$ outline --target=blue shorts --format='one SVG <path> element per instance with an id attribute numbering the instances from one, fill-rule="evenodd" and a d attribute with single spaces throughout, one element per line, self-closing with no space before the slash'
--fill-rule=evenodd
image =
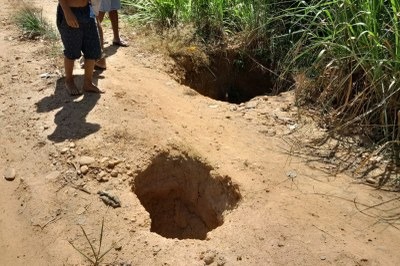
<path id="1" fill-rule="evenodd" d="M 83 53 L 85 59 L 89 59 L 96 60 L 101 58 L 101 51 L 100 40 L 95 18 L 91 17 L 89 4 L 85 7 L 71 7 L 71 10 L 76 17 L 79 23 L 79 28 L 73 28 L 68 25 L 65 19 L 63 11 L 60 5 L 57 6 L 57 27 L 59 31 L 64 48 L 64 56 L 67 58 L 72 60 L 79 59 Z"/>
<path id="2" fill-rule="evenodd" d="M 107 12 L 115 10 L 119 10 L 121 7 L 121 5 L 120 0 L 101 0 L 100 3 L 100 11 L 103 12 Z"/>

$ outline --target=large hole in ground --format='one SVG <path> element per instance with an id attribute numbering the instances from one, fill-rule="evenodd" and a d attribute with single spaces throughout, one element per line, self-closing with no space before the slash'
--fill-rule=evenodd
<path id="1" fill-rule="evenodd" d="M 231 178 L 214 174 L 213 168 L 197 159 L 184 154 L 172 155 L 166 152 L 160 154 L 153 159 L 151 164 L 135 178 L 133 185 L 133 190 L 138 197 L 141 203 L 150 214 L 151 222 L 151 231 L 167 238 L 190 239 L 198 239 L 202 240 L 206 239 L 208 232 L 222 225 L 224 220 L 224 211 L 234 209 L 241 197 L 237 185 L 232 183 Z"/>
<path id="2" fill-rule="evenodd" d="M 200 51 L 186 49 L 173 54 L 172 55 L 179 67 L 182 68 L 183 72 L 180 82 L 190 87 L 203 95 L 217 100 L 230 102 L 235 104 L 246 102 L 257 96 L 267 95 L 277 91 L 276 88 L 282 88 L 282 90 L 288 90 L 295 82 L 291 80 L 279 80 L 277 75 L 274 71 L 274 67 L 266 60 L 257 59 L 249 55 L 245 55 L 235 50 L 229 50 L 216 52 L 212 52 L 206 55 Z M 279 86 L 276 85 L 279 81 Z"/>

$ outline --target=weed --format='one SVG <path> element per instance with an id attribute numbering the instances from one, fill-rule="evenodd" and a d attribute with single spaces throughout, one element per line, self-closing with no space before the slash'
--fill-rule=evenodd
<path id="1" fill-rule="evenodd" d="M 42 10 L 36 8 L 30 7 L 24 7 L 17 12 L 15 16 L 15 21 L 19 28 L 24 32 L 24 36 L 30 39 L 35 39 L 41 37 L 48 39 L 56 39 L 57 36 L 55 31 L 51 25 L 43 18 L 42 14 Z"/>
<path id="2" fill-rule="evenodd" d="M 103 237 L 104 229 L 104 217 L 102 220 L 101 230 L 100 233 L 99 246 L 96 252 L 94 245 L 89 239 L 83 227 L 81 225 L 80 227 L 84 235 L 86 240 L 90 247 L 92 252 L 90 255 L 85 254 L 82 250 L 76 247 L 72 242 L 73 241 L 68 241 L 72 247 L 88 260 L 93 266 L 98 266 L 104 258 L 104 256 L 108 253 L 114 248 L 115 248 L 117 244 L 119 241 L 113 243 L 110 248 L 108 248 L 105 252 L 101 253 L 101 249 Z"/>

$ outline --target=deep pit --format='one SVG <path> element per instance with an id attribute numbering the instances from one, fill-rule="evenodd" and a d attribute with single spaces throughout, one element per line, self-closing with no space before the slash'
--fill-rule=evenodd
<path id="1" fill-rule="evenodd" d="M 138 197 L 141 203 L 150 214 L 151 222 L 151 231 L 167 238 L 188 239 L 198 239 L 202 240 L 206 239 L 208 232 L 222 225 L 224 221 L 224 211 L 230 210 L 236 207 L 241 197 L 237 185 L 233 184 L 230 177 L 214 174 L 212 167 L 197 158 L 192 158 L 186 154 L 172 155 L 165 152 L 156 156 L 145 170 L 138 174 L 133 183 L 133 190 Z"/>
<path id="2" fill-rule="evenodd" d="M 257 59 L 250 55 L 246 55 L 234 50 L 211 52 L 206 55 L 204 53 L 193 51 L 189 49 L 172 55 L 176 62 L 183 72 L 180 82 L 185 85 L 190 87 L 203 95 L 220 101 L 224 101 L 237 104 L 246 102 L 257 96 L 276 94 L 285 90 L 289 90 L 295 82 L 289 79 L 279 79 L 278 74 L 274 72 L 274 68 L 268 60 Z"/>

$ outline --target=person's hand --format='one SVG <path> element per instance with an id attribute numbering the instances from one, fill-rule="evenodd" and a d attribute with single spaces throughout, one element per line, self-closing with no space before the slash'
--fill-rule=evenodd
<path id="1" fill-rule="evenodd" d="M 65 18 L 68 25 L 69 26 L 73 28 L 79 28 L 79 24 L 78 20 L 77 20 L 75 15 L 71 12 L 72 13 L 66 12 L 65 14 Z"/>

